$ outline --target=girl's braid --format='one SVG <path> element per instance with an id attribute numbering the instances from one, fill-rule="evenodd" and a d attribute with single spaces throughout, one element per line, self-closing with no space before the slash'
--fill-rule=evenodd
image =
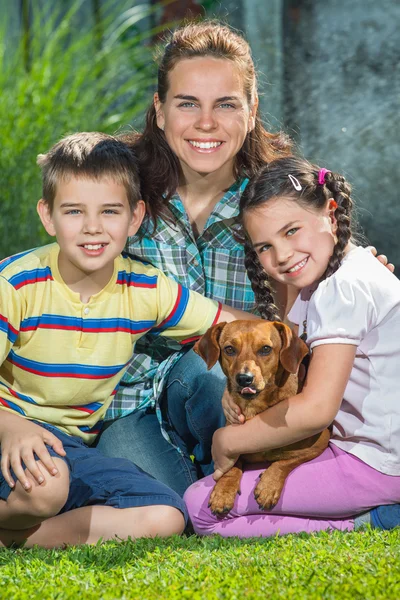
<path id="1" fill-rule="evenodd" d="M 351 186 L 347 182 L 344 177 L 336 173 L 327 173 L 325 177 L 325 184 L 327 188 L 331 193 L 338 206 L 335 211 L 335 215 L 337 222 L 337 242 L 325 273 L 325 277 L 332 275 L 339 267 L 343 258 L 345 249 L 351 237 L 351 219 L 352 201 L 350 196 L 351 190 Z"/>
<path id="2" fill-rule="evenodd" d="M 268 277 L 261 264 L 255 251 L 247 239 L 244 242 L 245 259 L 244 260 L 246 269 L 255 297 L 257 309 L 263 319 L 272 321 L 279 320 L 278 310 L 274 303 L 274 302 Z"/>

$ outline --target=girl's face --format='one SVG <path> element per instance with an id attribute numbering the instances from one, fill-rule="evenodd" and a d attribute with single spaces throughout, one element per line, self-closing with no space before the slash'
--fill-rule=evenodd
<path id="1" fill-rule="evenodd" d="M 321 210 L 305 208 L 289 198 L 280 197 L 269 200 L 266 204 L 245 213 L 244 224 L 256 252 L 265 271 L 275 280 L 301 289 L 312 284 L 320 279 L 326 270 L 336 242 L 335 233 L 337 228 L 333 210 L 329 209 L 329 203 Z"/>
<path id="2" fill-rule="evenodd" d="M 198 57 L 191 59 L 184 59 L 178 62 L 169 74 L 169 87 L 165 102 L 160 104 L 157 93 L 154 98 L 157 115 L 157 125 L 164 128 L 165 135 L 169 145 L 179 159 L 185 180 L 189 181 L 197 174 L 206 175 L 220 171 L 221 177 L 231 180 L 235 158 L 242 146 L 247 134 L 254 126 L 254 120 L 257 104 L 250 108 L 245 94 L 241 75 L 234 63 L 226 59 L 217 59 L 210 57 Z"/>

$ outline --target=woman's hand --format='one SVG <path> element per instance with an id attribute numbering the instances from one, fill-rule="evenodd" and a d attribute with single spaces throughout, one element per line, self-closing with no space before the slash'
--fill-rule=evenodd
<path id="1" fill-rule="evenodd" d="M 50 474 L 55 475 L 58 471 L 47 449 L 45 444 L 49 444 L 61 457 L 66 455 L 61 441 L 49 431 L 24 418 L 1 411 L 2 426 L 0 432 L 1 454 L 1 471 L 5 479 L 12 489 L 15 484 L 10 471 L 10 466 L 25 490 L 29 491 L 31 487 L 31 482 L 26 476 L 23 464 L 39 484 L 43 483 L 44 478 L 34 453 Z"/>
<path id="2" fill-rule="evenodd" d="M 228 424 L 241 424 L 245 422 L 245 417 L 241 412 L 240 408 L 233 400 L 226 387 L 222 399 L 222 408 Z"/>
<path id="3" fill-rule="evenodd" d="M 213 479 L 217 481 L 228 471 L 234 466 L 239 456 L 230 453 L 229 451 L 227 442 L 233 428 L 234 427 L 229 426 L 227 427 L 221 428 L 216 431 L 213 436 L 212 449 L 212 456 L 214 463 L 214 470 Z"/>
<path id="4" fill-rule="evenodd" d="M 386 266 L 389 271 L 393 273 L 395 269 L 394 265 L 392 263 L 388 263 L 388 259 L 385 254 L 384 256 L 383 254 L 377 255 L 377 250 L 374 246 L 370 246 L 368 247 L 374 256 L 385 266 Z"/>

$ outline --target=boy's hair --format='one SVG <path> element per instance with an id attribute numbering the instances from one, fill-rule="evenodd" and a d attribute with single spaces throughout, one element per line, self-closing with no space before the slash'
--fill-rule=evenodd
<path id="1" fill-rule="evenodd" d="M 241 35 L 229 26 L 214 20 L 207 20 L 200 22 L 190 22 L 175 30 L 167 40 L 159 61 L 157 93 L 161 103 L 165 102 L 169 86 L 169 74 L 181 60 L 203 57 L 210 57 L 229 61 L 237 67 L 243 84 L 243 89 L 250 107 L 254 102 L 257 95 L 257 81 L 255 68 L 249 44 Z M 181 173 L 178 159 L 167 143 L 164 132 L 157 126 L 157 114 L 152 102 L 147 112 L 145 127 L 142 134 L 134 133 L 127 134 L 124 139 L 134 147 L 140 164 L 143 198 L 147 204 L 154 221 L 159 214 L 165 214 L 168 203 L 178 186 Z M 235 177 L 242 176 L 251 176 L 266 162 L 290 154 L 292 144 L 288 136 L 282 133 L 272 134 L 264 129 L 258 109 L 255 118 L 255 127 L 247 136 L 236 158 L 234 172 Z"/>
<path id="2" fill-rule="evenodd" d="M 267 165 L 250 181 L 241 198 L 240 205 L 240 217 L 242 224 L 245 214 L 260 207 L 273 198 L 283 197 L 299 204 L 305 208 L 312 208 L 316 210 L 321 210 L 329 199 L 335 200 L 337 204 L 334 214 L 337 222 L 336 243 L 324 275 L 325 278 L 333 274 L 339 267 L 343 258 L 345 249 L 352 235 L 352 224 L 351 220 L 353 203 L 350 196 L 351 187 L 342 175 L 328 171 L 325 175 L 323 184 L 319 184 L 319 176 L 320 168 L 299 157 L 290 156 L 276 160 Z M 245 249 L 245 265 L 256 299 L 258 309 L 263 318 L 273 320 L 277 318 L 277 309 L 274 305 L 268 276 L 264 270 L 250 241 L 247 236 L 244 243 Z M 295 178 L 295 184 L 299 183 L 302 189 L 296 189 L 292 179 Z"/>
<path id="3" fill-rule="evenodd" d="M 133 152 L 124 142 L 113 136 L 98 132 L 81 132 L 67 136 L 54 145 L 47 153 L 38 155 L 37 164 L 42 168 L 42 196 L 52 212 L 57 189 L 57 184 L 72 177 L 99 180 L 103 178 L 109 178 L 121 184 L 125 187 L 130 208 L 133 211 L 140 197 L 140 187 L 137 161 Z"/>

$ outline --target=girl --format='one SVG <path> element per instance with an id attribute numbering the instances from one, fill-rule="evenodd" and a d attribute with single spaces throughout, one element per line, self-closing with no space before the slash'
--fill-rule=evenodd
<path id="1" fill-rule="evenodd" d="M 289 314 L 289 320 L 298 326 L 298 333 L 306 339 L 312 353 L 305 386 L 301 393 L 267 410 L 239 427 L 229 426 L 216 431 L 213 441 L 216 480 L 233 465 L 240 454 L 258 452 L 288 445 L 318 433 L 333 422 L 332 437 L 328 448 L 320 457 L 298 467 L 288 476 L 280 500 L 269 513 L 258 508 L 254 493 L 260 470 L 250 466 L 243 475 L 241 491 L 230 514 L 224 519 L 214 517 L 208 508 L 208 499 L 214 483 L 211 476 L 191 486 L 185 496 L 195 531 L 200 534 L 218 533 L 224 536 L 261 536 L 327 529 L 354 529 L 354 515 L 368 511 L 374 506 L 395 504 L 400 501 L 400 417 L 399 398 L 400 376 L 400 282 L 365 249 L 356 245 L 351 238 L 352 203 L 349 185 L 342 176 L 314 166 L 299 158 L 288 157 L 275 161 L 263 168 L 249 185 L 241 200 L 241 215 L 249 241 L 246 251 L 246 263 L 263 317 L 275 318 L 267 275 L 280 283 L 294 286 L 300 293 Z M 371 520 L 374 526 L 391 527 L 400 523 L 399 505 L 381 507 L 356 520 L 356 526 L 364 520 Z"/>

